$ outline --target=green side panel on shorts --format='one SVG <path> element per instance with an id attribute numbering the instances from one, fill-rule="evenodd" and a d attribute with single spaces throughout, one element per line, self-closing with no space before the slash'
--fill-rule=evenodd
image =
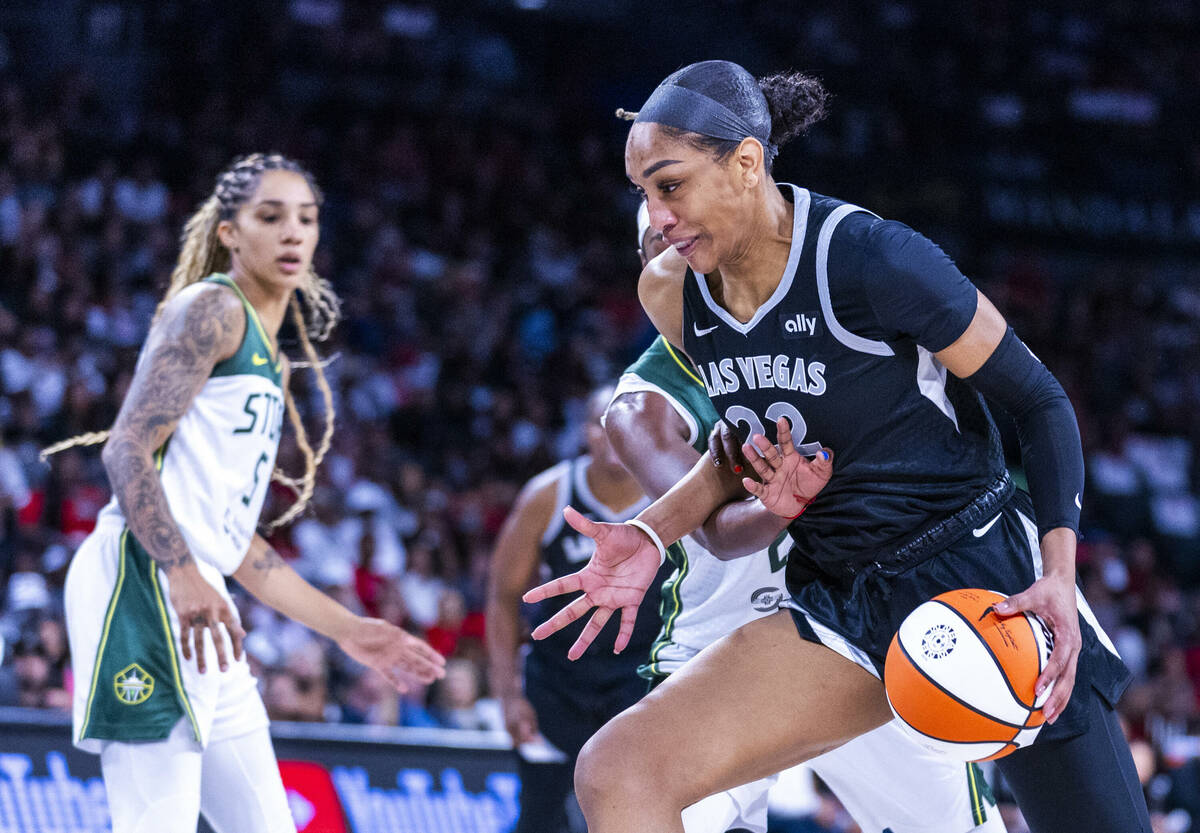
<path id="1" fill-rule="evenodd" d="M 700 427 L 694 448 L 703 454 L 707 449 L 707 436 L 719 418 L 708 396 L 702 381 L 687 356 L 676 350 L 660 335 L 626 371 L 662 389 L 693 415 Z"/>
<path id="2" fill-rule="evenodd" d="M 126 528 L 120 538 L 118 576 L 105 618 L 89 693 L 88 702 L 80 737 L 124 741 L 148 741 L 165 739 L 182 716 L 189 717 L 195 737 L 199 739 L 195 718 L 183 687 L 175 642 L 157 576 L 157 565 Z"/>
<path id="3" fill-rule="evenodd" d="M 660 614 L 664 626 L 651 648 L 648 662 L 637 669 L 638 675 L 651 681 L 668 676 L 659 665 L 658 658 L 661 651 L 672 643 L 673 628 L 683 606 L 681 600 L 681 585 L 689 571 L 689 563 L 686 551 L 681 541 L 677 541 L 667 548 L 667 559 L 676 567 L 676 571 L 663 583 L 661 595 Z"/>
<path id="4" fill-rule="evenodd" d="M 216 364 L 210 376 L 259 375 L 271 381 L 280 387 L 282 382 L 282 361 L 276 356 L 256 311 L 234 281 L 224 274 L 215 274 L 205 279 L 205 282 L 221 284 L 234 290 L 243 304 L 247 319 L 246 333 L 238 350 L 234 355 Z"/>
<path id="5" fill-rule="evenodd" d="M 994 808 L 996 804 L 992 790 L 978 764 L 974 763 L 966 764 L 971 809 L 973 822 L 975 826 L 983 825 L 988 819 L 987 810 L 988 805 Z"/>

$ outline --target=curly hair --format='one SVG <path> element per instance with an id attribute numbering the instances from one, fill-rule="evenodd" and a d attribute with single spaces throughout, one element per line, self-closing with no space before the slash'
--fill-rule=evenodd
<path id="1" fill-rule="evenodd" d="M 803 134 L 827 115 L 830 95 L 819 79 L 799 72 L 782 72 L 759 78 L 758 83 L 763 93 L 770 111 L 771 119 L 770 142 L 778 147 Z"/>

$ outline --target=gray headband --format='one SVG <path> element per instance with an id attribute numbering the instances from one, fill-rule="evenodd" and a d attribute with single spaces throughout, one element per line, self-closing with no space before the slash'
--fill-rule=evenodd
<path id="1" fill-rule="evenodd" d="M 723 140 L 740 141 L 747 137 L 755 137 L 771 155 L 776 150 L 769 140 L 770 125 L 768 121 L 767 136 L 760 135 L 741 117 L 717 101 L 703 94 L 675 84 L 664 84 L 657 87 L 639 111 L 635 122 L 651 122 Z"/>

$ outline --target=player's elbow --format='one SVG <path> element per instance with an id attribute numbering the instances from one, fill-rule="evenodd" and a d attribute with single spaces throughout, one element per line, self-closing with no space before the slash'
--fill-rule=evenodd
<path id="1" fill-rule="evenodd" d="M 114 488 L 128 479 L 128 473 L 136 468 L 143 469 L 152 463 L 152 454 L 139 443 L 135 442 L 119 428 L 113 428 L 101 451 L 101 460 L 109 479 Z M 140 461 L 142 466 L 134 465 Z"/>
<path id="2" fill-rule="evenodd" d="M 734 535 L 724 534 L 720 529 L 711 529 L 715 525 L 710 521 L 693 532 L 692 537 L 707 551 L 719 560 L 724 561 L 730 561 L 760 552 L 763 547 L 755 546 L 758 542 L 748 539 L 743 535 Z"/>
<path id="3" fill-rule="evenodd" d="M 608 406 L 605 411 L 602 422 L 606 438 L 616 454 L 623 460 L 630 450 L 629 445 L 638 415 L 636 405 L 629 401 L 629 396 L 619 395 Z"/>

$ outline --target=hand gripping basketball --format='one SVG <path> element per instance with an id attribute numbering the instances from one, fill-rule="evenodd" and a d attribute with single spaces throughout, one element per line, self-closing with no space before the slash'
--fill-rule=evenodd
<path id="1" fill-rule="evenodd" d="M 1066 707 L 1074 687 L 1078 658 L 1082 644 L 1076 595 L 1074 582 L 1068 578 L 1045 574 L 1025 591 L 1011 596 L 996 605 L 996 612 L 1007 617 L 1025 611 L 1037 614 L 1050 627 L 1054 641 L 1054 646 L 1045 668 L 1035 684 L 1035 691 L 1040 696 L 1051 684 L 1055 687 L 1042 709 L 1048 723 L 1054 723 Z"/>
<path id="2" fill-rule="evenodd" d="M 801 515 L 832 476 L 832 451 L 823 448 L 812 461 L 797 452 L 792 441 L 790 424 L 784 416 L 776 421 L 778 448 L 761 434 L 754 434 L 742 448 L 743 454 L 757 474 L 761 482 L 749 477 L 743 477 L 743 486 L 774 514 L 787 518 L 795 518 Z"/>
<path id="3" fill-rule="evenodd" d="M 644 532 L 631 525 L 594 522 L 568 506 L 562 514 L 571 527 L 595 541 L 596 551 L 583 569 L 536 587 L 524 594 L 524 601 L 534 603 L 549 597 L 583 590 L 583 594 L 532 631 L 533 639 L 543 639 L 585 615 L 592 607 L 597 608 L 568 652 L 568 659 L 575 660 L 581 657 L 617 608 L 621 611 L 620 629 L 614 645 L 614 653 L 619 653 L 627 646 L 633 631 L 638 607 L 660 566 L 659 550 Z"/>

